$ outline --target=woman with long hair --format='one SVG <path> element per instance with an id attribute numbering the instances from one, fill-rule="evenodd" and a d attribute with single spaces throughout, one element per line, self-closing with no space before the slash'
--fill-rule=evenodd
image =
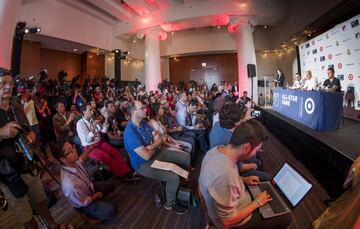
<path id="1" fill-rule="evenodd" d="M 168 140 L 167 141 L 167 148 L 178 152 L 188 153 L 190 154 L 192 149 L 192 145 L 190 143 L 183 141 L 173 139 L 170 135 L 167 134 L 167 129 L 161 122 L 162 118 L 164 114 L 164 110 L 160 103 L 153 103 L 150 105 L 151 113 L 150 111 L 150 116 L 149 125 L 156 131 L 161 135 L 166 135 Z"/>

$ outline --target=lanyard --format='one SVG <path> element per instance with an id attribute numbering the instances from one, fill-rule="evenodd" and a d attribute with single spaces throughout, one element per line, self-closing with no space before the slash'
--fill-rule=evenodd
<path id="1" fill-rule="evenodd" d="M 142 129 L 146 131 L 141 131 L 141 129 L 140 129 L 131 121 L 129 121 L 129 124 L 133 126 L 141 137 L 142 139 L 143 144 L 147 146 L 147 145 L 151 144 L 153 137 L 151 132 L 150 129 L 143 125 L 143 122 L 140 123 L 140 126 L 145 127 Z"/>
<path id="2" fill-rule="evenodd" d="M 82 118 L 82 119 L 84 123 L 87 128 L 87 129 L 90 133 L 91 129 L 90 128 L 86 122 L 84 118 Z M 91 126 L 91 122 L 89 122 L 90 124 Z"/>
<path id="3" fill-rule="evenodd" d="M 63 167 L 62 166 L 63 171 L 67 173 L 77 177 L 78 178 L 83 181 L 88 188 L 90 192 L 94 192 L 93 191 L 91 187 L 91 182 L 88 181 L 82 177 L 75 173 Z M 81 171 L 82 175 L 83 176 L 87 177 L 86 173 L 81 166 L 77 165 L 76 168 L 80 170 L 78 171 Z"/>

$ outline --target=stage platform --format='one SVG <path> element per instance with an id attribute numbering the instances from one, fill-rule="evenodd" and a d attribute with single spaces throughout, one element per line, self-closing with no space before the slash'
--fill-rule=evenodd
<path id="1" fill-rule="evenodd" d="M 258 108 L 263 111 L 262 122 L 282 143 L 288 147 L 297 159 L 302 161 L 320 182 L 331 197 L 336 197 L 342 193 L 342 184 L 352 163 L 360 154 L 360 123 L 349 119 L 344 119 L 337 130 L 333 131 L 321 132 L 316 131 L 289 118 L 271 109 Z"/>

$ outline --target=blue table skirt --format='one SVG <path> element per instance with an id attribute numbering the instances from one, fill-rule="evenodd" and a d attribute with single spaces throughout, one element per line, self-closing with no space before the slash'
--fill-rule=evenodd
<path id="1" fill-rule="evenodd" d="M 277 88 L 273 90 L 273 109 L 278 112 L 317 131 L 323 131 L 334 130 L 338 128 L 340 124 L 343 105 L 343 93 L 311 91 L 293 90 Z"/>

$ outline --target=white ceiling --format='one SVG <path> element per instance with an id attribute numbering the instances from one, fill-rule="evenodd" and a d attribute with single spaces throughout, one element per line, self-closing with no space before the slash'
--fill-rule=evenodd
<path id="1" fill-rule="evenodd" d="M 142 31 L 155 26 L 159 26 L 166 32 L 211 26 L 225 25 L 229 24 L 232 16 L 247 16 L 253 25 L 278 25 L 286 16 L 289 1 L 285 0 L 56 0 L 99 19 L 113 26 L 114 36 L 125 41 L 129 35 Z M 32 0 L 23 0 L 27 2 Z"/>

